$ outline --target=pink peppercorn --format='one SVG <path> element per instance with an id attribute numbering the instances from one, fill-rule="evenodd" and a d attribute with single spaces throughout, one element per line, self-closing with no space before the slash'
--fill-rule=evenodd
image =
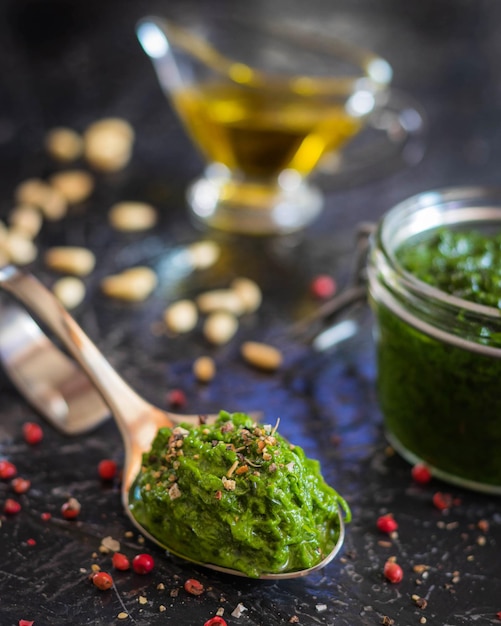
<path id="1" fill-rule="evenodd" d="M 219 616 L 215 616 L 207 620 L 204 624 L 204 626 L 227 626 L 227 622 L 221 617 Z"/>
<path id="2" fill-rule="evenodd" d="M 18 623 L 18 626 L 34 626 L 32 625 L 36 622 L 28 620 L 20 619 Z"/>
<path id="3" fill-rule="evenodd" d="M 184 392 L 180 389 L 173 389 L 168 392 L 167 397 L 167 401 L 170 407 L 175 408 L 183 408 L 186 404 L 186 397 Z"/>
<path id="4" fill-rule="evenodd" d="M 41 517 L 42 521 L 46 521 L 50 520 L 52 516 L 51 513 L 47 512 L 43 512 L 40 517 Z"/>
<path id="5" fill-rule="evenodd" d="M 399 564 L 390 558 L 384 565 L 383 573 L 385 577 L 389 582 L 394 583 L 399 583 L 403 578 L 403 571 Z"/>
<path id="6" fill-rule="evenodd" d="M 191 578 L 186 580 L 184 584 L 184 588 L 186 592 L 197 596 L 203 593 L 205 589 L 203 584 L 199 581 Z"/>
<path id="7" fill-rule="evenodd" d="M 411 474 L 414 481 L 420 484 L 426 484 L 430 482 L 432 478 L 432 474 L 426 465 L 422 464 L 417 464 L 412 467 Z"/>
<path id="8" fill-rule="evenodd" d="M 33 538 L 28 538 L 26 542 L 28 546 L 32 547 L 36 545 L 36 540 Z"/>
<path id="9" fill-rule="evenodd" d="M 9 461 L 5 460 L 0 460 L 0 479 L 7 480 L 13 478 L 17 473 L 17 469 L 15 465 Z"/>
<path id="10" fill-rule="evenodd" d="M 319 299 L 327 299 L 331 297 L 335 294 L 337 288 L 336 283 L 332 277 L 328 275 L 324 274 L 320 274 L 313 279 L 310 284 L 310 290 L 313 296 Z"/>
<path id="11" fill-rule="evenodd" d="M 61 510 L 62 515 L 64 518 L 69 520 L 74 519 L 79 515 L 81 509 L 81 505 L 75 498 L 71 497 L 69 500 L 62 505 Z"/>
<path id="12" fill-rule="evenodd" d="M 112 563 L 114 568 L 121 571 L 127 571 L 130 567 L 130 562 L 127 556 L 121 553 L 117 552 L 113 554 Z"/>
<path id="13" fill-rule="evenodd" d="M 110 589 L 113 585 L 113 580 L 110 574 L 105 572 L 101 571 L 96 573 L 92 577 L 92 581 L 95 586 L 99 589 L 104 591 Z"/>
<path id="14" fill-rule="evenodd" d="M 398 522 L 394 519 L 392 514 L 381 515 L 377 520 L 377 526 L 378 530 L 384 533 L 392 533 L 398 529 Z"/>
<path id="15" fill-rule="evenodd" d="M 447 493 L 440 492 L 436 492 L 433 496 L 432 500 L 433 504 L 438 510 L 442 511 L 447 510 L 451 508 L 454 502 L 451 494 Z"/>
<path id="16" fill-rule="evenodd" d="M 39 443 L 43 438 L 43 431 L 39 424 L 32 422 L 25 422 L 22 428 L 23 436 L 26 442 L 31 445 L 35 445 Z"/>
<path id="17" fill-rule="evenodd" d="M 13 491 L 18 494 L 24 494 L 29 490 L 31 486 L 31 482 L 27 479 L 19 477 L 15 477 L 11 482 L 11 486 Z"/>
<path id="18" fill-rule="evenodd" d="M 100 478 L 104 481 L 111 481 L 116 476 L 117 470 L 117 466 L 116 462 L 110 459 L 104 459 L 99 462 L 98 467 L 98 471 Z"/>
<path id="19" fill-rule="evenodd" d="M 3 509 L 5 514 L 12 515 L 19 513 L 21 509 L 21 507 L 20 503 L 10 498 L 7 498 L 4 504 L 4 505 Z"/>
<path id="20" fill-rule="evenodd" d="M 154 560 L 152 556 L 148 554 L 144 553 L 135 556 L 132 562 L 132 567 L 135 573 L 140 574 L 146 574 L 152 571 L 154 567 Z"/>

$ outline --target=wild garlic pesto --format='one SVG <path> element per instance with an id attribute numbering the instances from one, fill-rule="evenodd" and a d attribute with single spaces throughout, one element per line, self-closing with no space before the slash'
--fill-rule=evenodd
<path id="1" fill-rule="evenodd" d="M 345 502 L 322 478 L 318 461 L 307 459 L 301 447 L 289 444 L 271 425 L 259 425 L 244 413 L 231 414 L 222 411 L 215 424 L 195 427 L 188 425 L 160 429 L 149 452 L 143 455 L 143 466 L 136 482 L 137 497 L 132 505 L 133 514 L 157 538 L 174 552 L 199 561 L 239 570 L 250 576 L 256 577 L 263 573 L 278 573 L 312 567 L 318 563 L 334 548 L 340 533 L 339 508 L 349 517 L 349 510 Z"/>
<path id="2" fill-rule="evenodd" d="M 501 396 L 498 391 L 501 373 L 501 237 L 499 226 L 493 235 L 493 226 L 482 231 L 462 225 L 461 229 L 445 226 L 412 236 L 395 247 L 389 256 L 380 239 L 381 248 L 371 255 L 369 272 L 371 298 L 377 322 L 378 393 L 389 441 L 412 462 L 425 461 L 439 477 L 479 490 L 499 492 L 501 487 Z M 428 284 L 439 291 L 431 293 Z"/>
<path id="3" fill-rule="evenodd" d="M 404 245 L 397 253 L 397 257 L 404 268 L 419 279 L 449 294 L 478 304 L 501 308 L 501 233 L 489 237 L 478 231 L 461 232 L 441 227 L 429 238 L 424 238 L 412 245 Z"/>

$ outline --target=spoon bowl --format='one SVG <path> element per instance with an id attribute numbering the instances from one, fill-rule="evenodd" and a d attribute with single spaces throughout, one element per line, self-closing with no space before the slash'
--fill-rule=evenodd
<path id="1" fill-rule="evenodd" d="M 101 397 L 102 403 L 97 402 L 96 416 L 103 416 L 107 407 L 116 421 L 124 443 L 125 453 L 121 491 L 122 501 L 125 511 L 133 524 L 143 535 L 175 556 L 223 573 L 246 577 L 244 572 L 210 563 L 196 561 L 181 554 L 164 544 L 148 531 L 133 514 L 130 506 L 138 500 L 134 485 L 141 467 L 143 453 L 149 450 L 152 442 L 159 429 L 164 427 L 173 428 L 176 424 L 187 423 L 196 425 L 200 423 L 200 415 L 181 415 L 161 410 L 143 399 L 123 380 L 75 321 L 48 289 L 31 274 L 23 272 L 12 266 L 0 268 L 0 287 L 12 295 L 52 332 L 73 357 L 87 378 Z M 277 573 L 263 573 L 258 577 L 264 579 L 284 579 L 304 576 L 327 565 L 339 552 L 344 540 L 344 527 L 342 515 L 338 510 L 338 516 L 331 521 L 339 527 L 338 538 L 330 553 L 320 562 L 311 568 Z M 12 361 L 2 353 L 0 328 L 0 356 L 14 381 L 26 396 L 30 387 L 37 388 L 32 379 L 30 384 L 20 376 L 21 368 L 12 368 Z M 42 411 L 48 419 L 63 431 L 74 432 L 78 430 L 72 426 L 65 429 L 62 417 L 63 411 L 50 411 Z M 63 358 L 62 353 L 51 343 L 51 350 Z M 215 415 L 204 417 L 208 422 L 216 420 Z M 41 329 L 32 321 L 37 329 L 36 336 L 41 335 Z M 84 428 L 79 424 L 80 431 Z"/>

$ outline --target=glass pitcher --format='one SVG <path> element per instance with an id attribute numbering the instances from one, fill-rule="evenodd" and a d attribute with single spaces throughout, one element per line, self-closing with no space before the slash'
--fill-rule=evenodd
<path id="1" fill-rule="evenodd" d="M 339 150 L 363 128 L 365 120 L 378 104 L 378 98 L 389 85 L 392 73 L 389 63 L 374 54 L 339 41 L 305 34 L 298 31 L 226 18 L 200 19 L 185 26 L 165 19 L 152 17 L 143 19 L 137 26 L 138 39 L 153 63 L 161 86 L 187 131 L 208 162 L 203 175 L 189 186 L 187 197 L 191 212 L 196 219 L 212 227 L 236 233 L 271 235 L 293 232 L 303 228 L 318 216 L 323 207 L 323 194 L 307 179 L 324 154 Z"/>

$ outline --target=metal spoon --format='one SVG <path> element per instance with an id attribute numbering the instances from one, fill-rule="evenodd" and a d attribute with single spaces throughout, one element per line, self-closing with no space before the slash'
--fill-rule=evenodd
<path id="1" fill-rule="evenodd" d="M 123 438 L 125 453 L 121 493 L 123 505 L 128 516 L 142 534 L 174 555 L 220 572 L 241 576 L 246 576 L 243 572 L 209 563 L 201 563 L 179 554 L 150 534 L 133 516 L 130 505 L 134 499 L 133 486 L 141 466 L 142 454 L 149 449 L 159 427 L 171 427 L 181 422 L 199 424 L 199 416 L 179 415 L 163 411 L 144 400 L 122 379 L 56 298 L 35 277 L 12 266 L 0 268 L 0 287 L 11 294 L 20 302 L 58 338 L 84 371 L 111 411 Z M 308 569 L 278 573 L 264 573 L 259 577 L 265 579 L 283 579 L 304 576 L 328 564 L 340 550 L 344 539 L 344 525 L 340 511 L 333 523 L 339 525 L 339 537 L 331 552 L 318 564 Z M 44 412 L 60 428 L 61 422 L 51 418 L 51 413 Z M 12 372 L 9 362 L 4 359 L 7 371 Z M 23 393 L 28 386 L 25 381 L 20 387 Z M 19 376 L 14 376 L 14 382 L 19 383 Z M 60 352 L 52 345 L 54 351 Z"/>

